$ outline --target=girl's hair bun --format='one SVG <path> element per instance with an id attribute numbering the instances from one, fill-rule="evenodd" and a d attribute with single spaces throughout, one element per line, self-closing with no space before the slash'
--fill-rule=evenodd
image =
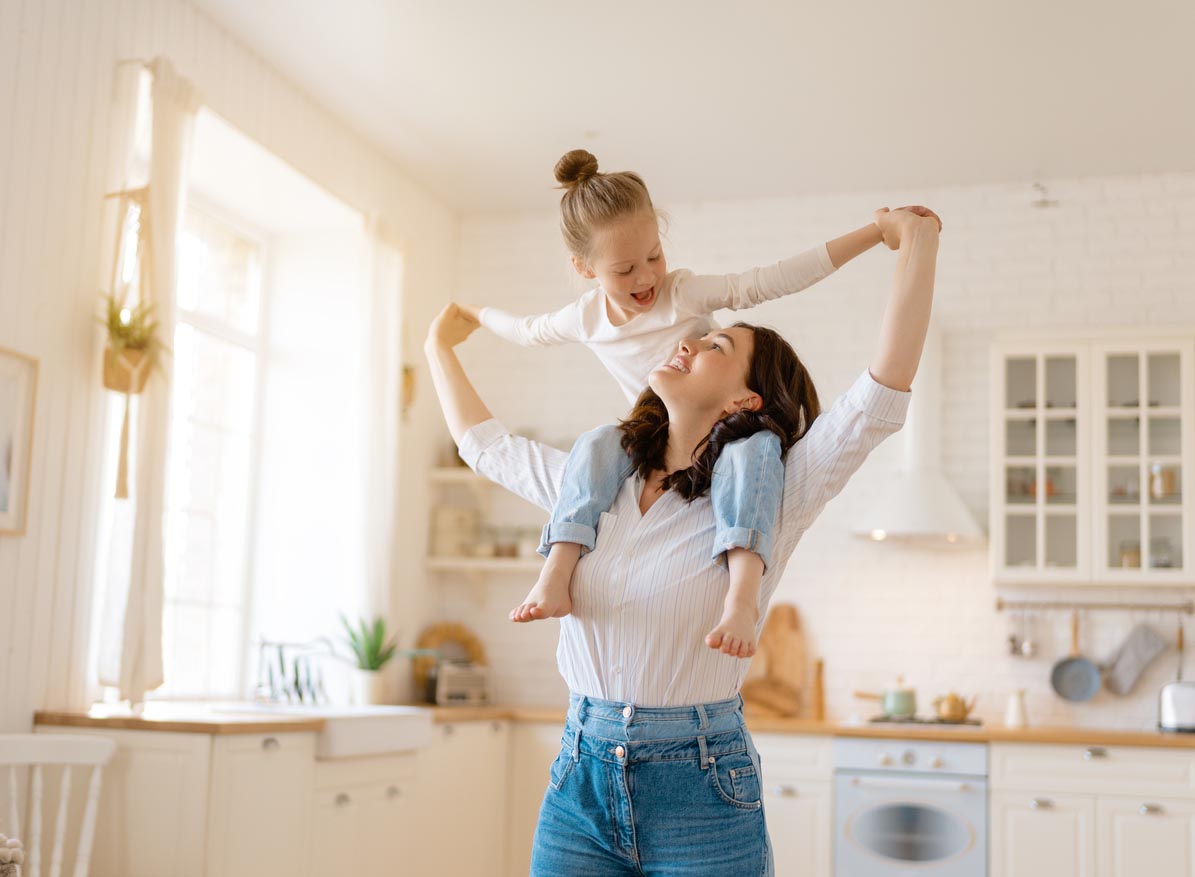
<path id="1" fill-rule="evenodd" d="M 572 187 L 578 185 L 598 173 L 598 161 L 591 153 L 583 149 L 574 149 L 562 156 L 555 165 L 554 174 L 556 181 L 563 186 Z"/>

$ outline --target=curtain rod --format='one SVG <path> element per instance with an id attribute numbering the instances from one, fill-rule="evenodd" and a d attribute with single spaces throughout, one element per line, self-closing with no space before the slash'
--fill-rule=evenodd
<path id="1" fill-rule="evenodd" d="M 1008 609 L 1085 609 L 1139 611 L 1171 611 L 1195 615 L 1195 602 L 1171 603 L 1130 603 L 1067 601 L 1009 601 L 1002 598 L 996 598 L 996 611 Z"/>

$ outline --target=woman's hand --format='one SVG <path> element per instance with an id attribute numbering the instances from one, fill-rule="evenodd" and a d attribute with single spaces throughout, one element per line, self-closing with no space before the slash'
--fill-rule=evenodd
<path id="1" fill-rule="evenodd" d="M 899 249 L 905 230 L 917 226 L 932 226 L 935 232 L 940 232 L 942 225 L 940 218 L 929 208 L 918 205 L 903 207 L 891 212 L 886 206 L 875 211 L 874 221 L 881 231 L 884 244 L 893 250 Z"/>
<path id="2" fill-rule="evenodd" d="M 467 311 L 455 303 L 449 302 L 431 323 L 425 343 L 425 348 L 435 347 L 452 348 L 463 342 L 474 331 L 480 326 L 479 321 Z"/>

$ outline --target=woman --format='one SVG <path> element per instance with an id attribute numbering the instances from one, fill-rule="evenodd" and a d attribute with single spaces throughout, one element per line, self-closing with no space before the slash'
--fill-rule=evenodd
<path id="1" fill-rule="evenodd" d="M 803 412 L 787 455 L 771 565 L 760 583 L 760 618 L 801 535 L 874 447 L 902 424 L 930 316 L 939 229 L 938 218 L 903 210 L 879 214 L 876 234 L 899 253 L 894 283 L 871 366 L 827 411 L 818 414 L 816 396 L 795 353 L 774 333 L 742 324 L 679 343 L 674 356 L 657 368 L 624 430 L 624 446 L 637 464 L 610 511 L 602 515 L 595 549 L 576 567 L 572 614 L 562 618 L 557 662 L 571 692 L 560 754 L 552 765 L 533 845 L 532 875 L 771 875 L 773 868 L 762 806 L 759 757 L 744 724 L 739 693 L 748 662 L 706 647 L 701 637 L 719 617 L 727 572 L 710 559 L 715 525 L 708 495 L 686 500 L 709 474 L 708 450 L 728 421 L 749 412 L 765 413 Z M 462 456 L 475 470 L 549 511 L 555 503 L 568 453 L 510 434 L 487 410 L 452 351 L 478 324 L 452 303 L 433 321 L 425 347 L 441 406 Z M 641 410 L 656 396 L 667 417 L 653 429 Z"/>

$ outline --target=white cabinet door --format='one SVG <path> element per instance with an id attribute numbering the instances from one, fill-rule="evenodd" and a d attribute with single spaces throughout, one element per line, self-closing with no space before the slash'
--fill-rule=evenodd
<path id="1" fill-rule="evenodd" d="M 208 812 L 207 877 L 288 877 L 307 872 L 307 845 L 314 766 L 315 736 L 313 732 L 214 736 Z"/>
<path id="2" fill-rule="evenodd" d="M 563 721 L 550 723 L 515 723 L 510 730 L 510 777 L 507 800 L 507 849 L 505 873 L 508 877 L 526 877 L 529 871 L 532 843 L 541 805 L 548 785 L 549 770 L 562 746 Z"/>
<path id="3" fill-rule="evenodd" d="M 1195 873 L 1195 799 L 1145 799 L 1137 797 L 1100 796 L 1098 800 L 1099 877 L 1137 877 L 1144 874 L 1153 877 L 1193 877 Z"/>
<path id="4" fill-rule="evenodd" d="M 1191 377 L 1195 355 L 1191 340 L 1104 341 L 1093 348 L 1094 441 L 1095 581 L 1108 583 L 1191 584 L 1191 520 L 1195 507 L 1192 492 L 1183 490 L 1184 480 L 1190 478 L 1195 450 L 1195 387 Z"/>
<path id="5" fill-rule="evenodd" d="M 1088 352 L 1083 343 L 1048 345 L 1037 341 L 997 345 L 993 350 L 991 501 L 991 567 L 994 580 L 1004 583 L 1090 580 L 1089 412 Z"/>
<path id="6" fill-rule="evenodd" d="M 989 843 L 992 877 L 1095 877 L 1093 832 L 1096 808 L 1093 796 L 1040 794 L 1036 796 L 1020 792 L 992 792 L 990 798 Z"/>
<path id="7" fill-rule="evenodd" d="M 764 806 L 777 877 L 831 877 L 832 818 L 832 783 L 777 779 L 764 772 Z"/>
<path id="8" fill-rule="evenodd" d="M 434 728 L 434 743 L 418 751 L 418 821 L 420 874 L 469 875 L 473 877 L 501 877 L 505 863 L 506 796 L 508 773 L 508 723 L 491 721 L 442 723 Z"/>

